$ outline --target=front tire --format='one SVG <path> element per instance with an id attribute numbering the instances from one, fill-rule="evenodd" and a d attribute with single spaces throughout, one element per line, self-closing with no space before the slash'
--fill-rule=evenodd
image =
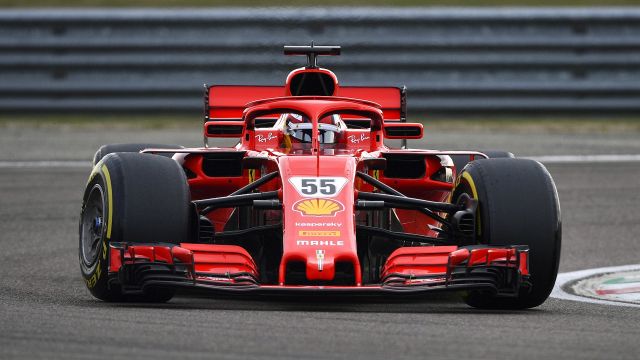
<path id="1" fill-rule="evenodd" d="M 554 285 L 558 270 L 561 244 L 561 223 L 559 202 L 556 187 L 550 175 L 544 166 L 538 162 L 526 159 L 501 158 L 475 161 L 468 164 L 459 176 L 452 199 L 456 200 L 464 193 L 478 200 L 477 225 L 476 231 L 479 244 L 496 245 L 527 245 L 529 249 L 529 268 L 531 276 L 532 287 L 530 291 L 523 290 L 515 297 L 497 297 L 493 294 L 482 292 L 468 292 L 465 301 L 472 307 L 488 309 L 520 309 L 536 307 L 547 299 Z"/>
<path id="2" fill-rule="evenodd" d="M 79 257 L 81 272 L 87 287 L 93 296 L 104 301 L 135 301 L 164 302 L 169 300 L 174 294 L 173 290 L 160 288 L 154 289 L 147 289 L 145 294 L 140 296 L 123 296 L 118 286 L 111 286 L 108 281 L 109 242 L 124 242 L 129 244 L 144 243 L 168 243 L 177 244 L 188 239 L 190 224 L 190 194 L 185 175 L 180 165 L 171 159 L 157 155 L 134 153 L 111 153 L 103 158 L 95 166 L 90 176 L 83 199 L 79 231 Z"/>

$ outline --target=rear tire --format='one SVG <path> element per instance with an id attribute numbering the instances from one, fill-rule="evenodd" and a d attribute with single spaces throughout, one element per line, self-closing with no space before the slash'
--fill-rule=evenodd
<path id="1" fill-rule="evenodd" d="M 79 231 L 79 261 L 82 275 L 89 290 L 94 297 L 106 301 L 166 302 L 174 295 L 174 290 L 161 288 L 147 289 L 145 295 L 135 296 L 123 296 L 117 286 L 110 286 L 108 280 L 109 242 L 144 243 L 163 243 L 176 244 L 188 239 L 190 226 L 190 194 L 185 175 L 180 165 L 171 159 L 159 155 L 132 153 L 112 153 L 102 158 L 94 168 L 90 176 L 83 199 Z"/>
<path id="2" fill-rule="evenodd" d="M 103 145 L 98 149 L 94 155 L 93 162 L 94 167 L 102 158 L 111 153 L 122 152 L 127 152 L 138 153 L 145 149 L 157 148 L 155 149 L 181 149 L 185 147 L 178 145 L 155 144 L 151 143 L 125 143 L 123 144 L 111 144 Z M 162 153 L 157 155 L 168 157 L 172 157 L 175 153 Z"/>
<path id="3" fill-rule="evenodd" d="M 517 297 L 497 297 L 493 294 L 482 292 L 468 292 L 465 301 L 472 307 L 488 309 L 520 309 L 536 307 L 547 299 L 554 285 L 558 270 L 561 244 L 561 229 L 560 206 L 555 185 L 549 173 L 543 165 L 533 160 L 504 158 L 475 161 L 468 164 L 460 174 L 453 196 L 456 201 L 463 192 L 478 200 L 477 236 L 479 244 L 496 245 L 529 245 L 529 267 L 532 285 L 531 291 L 522 290 Z"/>

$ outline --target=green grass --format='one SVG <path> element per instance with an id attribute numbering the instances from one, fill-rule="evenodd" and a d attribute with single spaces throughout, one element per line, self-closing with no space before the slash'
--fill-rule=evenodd
<path id="1" fill-rule="evenodd" d="M 604 133 L 617 134 L 640 133 L 640 117 L 583 118 L 575 117 L 495 117 L 473 118 L 445 118 L 441 117 L 433 118 L 426 116 L 415 116 L 407 120 L 424 123 L 426 133 L 431 131 L 444 132 L 450 131 L 473 132 L 508 132 L 531 133 Z M 44 130 L 52 128 L 64 129 L 91 128 L 99 129 L 104 128 L 114 128 L 138 130 L 161 130 L 166 129 L 200 131 L 203 119 L 198 116 L 171 115 L 149 116 L 129 115 L 100 115 L 96 116 L 80 115 L 48 115 L 44 116 L 28 115 L 15 116 L 7 115 L 0 115 L 0 129 L 9 127 L 14 128 L 39 128 Z"/>
<path id="2" fill-rule="evenodd" d="M 341 6 L 630 6 L 640 5 L 640 0 L 565 0 L 561 1 L 551 0 L 416 0 L 327 0 L 320 1 L 314 0 L 299 0 L 294 2 L 283 0 L 0 0 L 0 7 L 199 7 L 222 6 Z"/>

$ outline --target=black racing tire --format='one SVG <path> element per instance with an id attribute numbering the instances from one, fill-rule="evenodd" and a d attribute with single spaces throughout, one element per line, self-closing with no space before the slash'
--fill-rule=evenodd
<path id="1" fill-rule="evenodd" d="M 98 149 L 94 155 L 93 162 L 94 167 L 102 158 L 111 153 L 122 152 L 129 152 L 138 153 L 142 150 L 150 148 L 163 149 L 182 149 L 185 147 L 178 145 L 157 144 L 151 143 L 124 143 L 120 144 L 109 144 L 103 145 Z M 172 157 L 175 153 L 161 153 L 160 155 L 167 157 Z"/>
<path id="2" fill-rule="evenodd" d="M 456 170 L 458 174 L 462 172 L 463 168 L 471 161 L 469 155 L 452 155 L 451 157 L 454 163 Z M 483 153 L 490 158 L 515 158 L 514 154 L 510 152 L 501 150 L 489 150 L 483 151 L 479 151 Z"/>
<path id="3" fill-rule="evenodd" d="M 468 164 L 458 178 L 452 198 L 456 200 L 464 193 L 478 200 L 477 227 L 478 244 L 497 245 L 527 245 L 529 249 L 529 269 L 532 285 L 531 289 L 523 289 L 517 297 L 498 297 L 491 293 L 475 291 L 468 292 L 465 297 L 466 303 L 473 307 L 487 309 L 523 309 L 539 306 L 547 299 L 555 283 L 560 258 L 561 242 L 561 218 L 559 201 L 555 184 L 550 174 L 541 163 L 527 159 L 500 158 L 474 161 Z"/>
<path id="4" fill-rule="evenodd" d="M 190 194 L 185 175 L 180 165 L 172 159 L 158 155 L 134 153 L 112 153 L 102 158 L 94 168 L 89 178 L 83 198 L 79 230 L 79 259 L 82 276 L 89 290 L 94 297 L 105 301 L 166 302 L 175 294 L 172 289 L 161 288 L 145 289 L 144 295 L 134 296 L 123 296 L 117 286 L 110 286 L 108 279 L 109 242 L 142 243 L 163 243 L 176 244 L 188 238 L 190 226 Z"/>

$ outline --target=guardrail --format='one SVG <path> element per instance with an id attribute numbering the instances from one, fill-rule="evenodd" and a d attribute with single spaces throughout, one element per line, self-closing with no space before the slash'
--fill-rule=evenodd
<path id="1" fill-rule="evenodd" d="M 334 70 L 342 83 L 352 85 L 407 85 L 409 113 L 456 114 L 557 113 L 580 114 L 640 113 L 640 8 L 588 8 L 566 9 L 540 8 L 358 8 L 252 9 L 230 8 L 226 9 L 7 10 L 0 11 L 0 112 L 176 112 L 195 113 L 201 110 L 202 84 L 281 84 L 289 70 L 302 64 L 304 59 L 282 56 L 282 44 L 315 44 L 343 45 L 342 57 L 321 59 L 319 63 Z"/>

